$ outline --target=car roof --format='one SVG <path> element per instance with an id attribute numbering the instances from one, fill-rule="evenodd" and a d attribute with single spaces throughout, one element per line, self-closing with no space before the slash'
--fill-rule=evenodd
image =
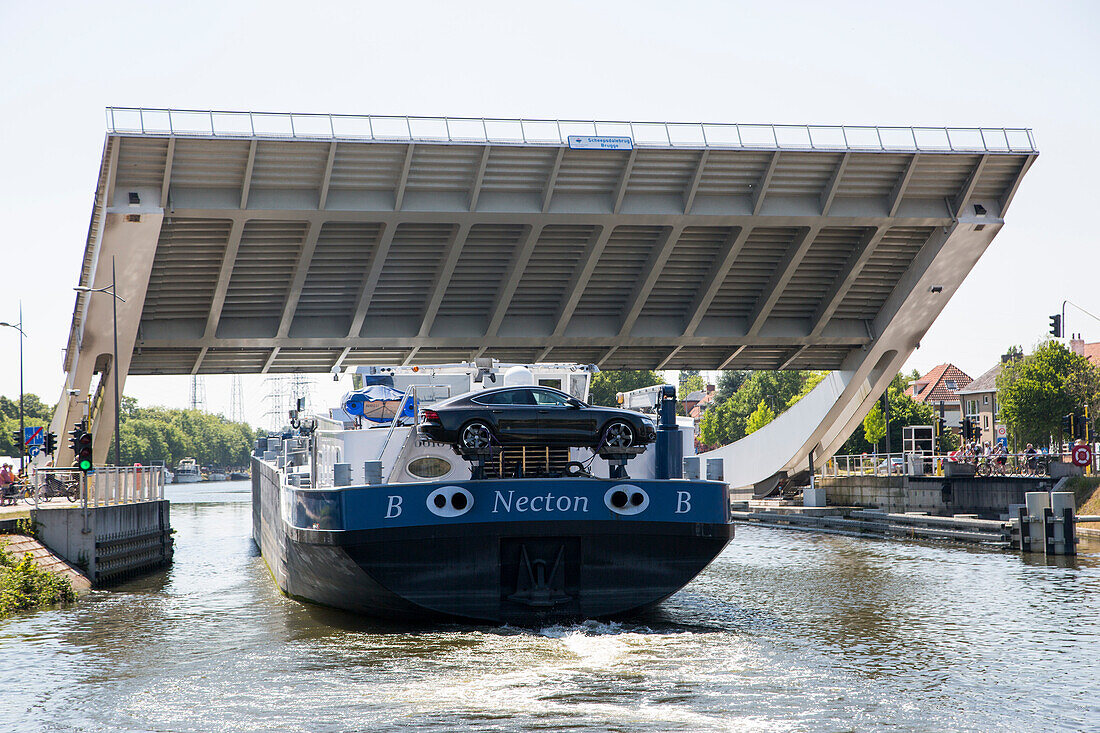
<path id="1" fill-rule="evenodd" d="M 512 386 L 497 387 L 481 390 L 477 390 L 454 396 L 442 401 L 435 403 L 435 407 L 442 407 L 466 400 L 471 400 L 488 395 L 517 390 L 537 390 L 546 391 L 558 394 L 573 400 L 573 396 L 559 389 L 541 385 L 514 385 Z"/>

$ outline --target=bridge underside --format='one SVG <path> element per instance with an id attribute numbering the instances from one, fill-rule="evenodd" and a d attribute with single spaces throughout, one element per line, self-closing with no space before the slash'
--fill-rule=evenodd
<path id="1" fill-rule="evenodd" d="M 636 147 L 631 150 L 577 150 L 564 145 L 295 139 L 111 132 L 106 140 L 81 285 L 109 285 L 111 257 L 118 267 L 120 373 L 131 374 L 322 372 L 359 365 L 456 361 L 485 356 L 514 361 L 575 361 L 612 369 L 829 369 L 853 371 L 887 348 L 902 363 L 1002 225 L 1004 216 L 1035 151 L 806 150 L 705 147 Z M 110 371 L 110 302 L 80 294 L 64 363 L 73 388 Z"/>

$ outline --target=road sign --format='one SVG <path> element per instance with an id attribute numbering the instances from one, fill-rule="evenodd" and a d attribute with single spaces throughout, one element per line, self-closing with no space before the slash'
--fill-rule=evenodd
<path id="1" fill-rule="evenodd" d="M 995 426 L 995 433 L 997 440 L 1002 438 L 1007 439 L 1007 428 L 1004 424 L 999 424 Z"/>
<path id="2" fill-rule="evenodd" d="M 570 149 L 633 150 L 633 140 L 629 137 L 585 136 L 570 135 L 568 138 L 568 145 Z"/>
<path id="3" fill-rule="evenodd" d="M 31 458 L 36 457 L 40 451 L 38 445 L 29 445 L 28 448 L 28 453 Z"/>
<path id="4" fill-rule="evenodd" d="M 44 437 L 45 427 L 24 427 L 24 445 L 29 447 L 32 446 L 40 446 L 44 444 Z"/>
<path id="5" fill-rule="evenodd" d="M 1074 465 L 1081 467 L 1091 464 L 1092 456 L 1091 449 L 1086 445 L 1077 445 L 1072 447 L 1072 461 Z"/>

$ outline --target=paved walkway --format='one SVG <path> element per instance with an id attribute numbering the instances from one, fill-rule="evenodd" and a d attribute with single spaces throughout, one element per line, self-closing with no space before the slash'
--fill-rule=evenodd
<path id="1" fill-rule="evenodd" d="M 15 504 L 0 506 L 0 520 L 7 520 L 28 517 L 31 510 L 37 508 L 32 504 L 28 504 L 20 498 Z M 54 497 L 48 502 L 42 502 L 38 504 L 37 509 L 62 508 L 72 508 L 81 506 L 79 502 L 72 502 L 60 497 Z"/>
<path id="2" fill-rule="evenodd" d="M 0 535 L 0 544 L 5 545 L 6 549 L 18 557 L 29 554 L 41 569 L 60 574 L 69 578 L 75 591 L 81 593 L 88 591 L 91 586 L 89 579 L 78 570 L 54 554 L 37 540 L 30 536 L 10 534 L 12 535 Z"/>

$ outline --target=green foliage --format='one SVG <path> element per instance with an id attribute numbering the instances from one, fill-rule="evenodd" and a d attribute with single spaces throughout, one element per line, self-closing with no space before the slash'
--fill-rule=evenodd
<path id="1" fill-rule="evenodd" d="M 756 410 L 747 418 L 745 430 L 747 435 L 753 433 L 766 425 L 775 419 L 775 412 L 762 400 Z"/>
<path id="2" fill-rule="evenodd" d="M 720 373 L 716 387 L 716 402 L 723 402 L 730 399 L 740 388 L 752 373 L 750 370 L 727 370 Z"/>
<path id="3" fill-rule="evenodd" d="M 685 399 L 691 392 L 705 390 L 706 386 L 702 377 L 698 371 L 681 371 L 679 375 L 678 395 L 681 400 Z"/>
<path id="4" fill-rule="evenodd" d="M 1006 363 L 997 380 L 1000 416 L 1015 437 L 1017 444 L 1031 443 L 1045 447 L 1060 431 L 1062 416 L 1088 405 L 1090 415 L 1095 419 L 1100 393 L 1100 371 L 1084 357 L 1074 353 L 1059 342 L 1051 340 L 1039 345 L 1033 353 L 1019 360 Z"/>
<path id="5" fill-rule="evenodd" d="M 890 447 L 892 452 L 901 452 L 903 447 L 903 428 L 912 425 L 932 425 L 934 417 L 932 405 L 920 403 L 904 394 L 905 385 L 909 380 L 907 376 L 899 373 L 891 382 L 887 389 L 890 416 Z M 881 397 L 863 421 L 864 439 L 870 448 L 882 441 L 886 434 L 886 424 L 882 409 Z"/>
<path id="6" fill-rule="evenodd" d="M 881 405 L 881 401 L 876 401 L 874 406 L 865 417 L 863 421 L 864 437 L 867 443 L 873 446 L 879 443 L 885 436 L 887 431 L 885 417 Z"/>
<path id="7" fill-rule="evenodd" d="M 700 441 L 707 446 L 724 445 L 740 439 L 750 433 L 749 421 L 763 403 L 771 413 L 771 417 L 766 421 L 755 426 L 753 430 L 758 429 L 769 422 L 804 396 L 826 376 L 828 372 L 778 371 L 729 371 L 723 373 L 719 380 L 716 404 L 707 410 L 700 424 Z M 723 399 L 723 392 L 733 389 L 732 395 Z"/>
<path id="8" fill-rule="evenodd" d="M 18 398 L 12 399 L 0 395 L 0 455 L 11 456 L 18 456 L 18 451 L 14 443 L 12 435 L 20 426 L 20 415 Z M 24 412 L 24 425 L 28 427 L 48 426 L 52 418 L 53 409 L 42 402 L 40 398 L 34 394 L 26 393 L 23 400 Z"/>
<path id="9" fill-rule="evenodd" d="M 4 547 L 0 545 L 0 619 L 4 618 L 20 611 L 50 606 L 65 602 L 75 602 L 76 595 L 69 580 L 63 576 L 41 570 L 27 554 L 18 560 Z"/>
<path id="10" fill-rule="evenodd" d="M 612 407 L 616 406 L 616 394 L 644 387 L 663 384 L 664 380 L 654 371 L 624 371 L 602 371 L 594 375 L 590 386 L 589 397 L 590 404 Z"/>
<path id="11" fill-rule="evenodd" d="M 200 464 L 226 467 L 246 465 L 257 432 L 245 423 L 234 423 L 219 415 L 213 415 L 194 410 L 169 409 L 162 407 L 139 407 L 133 398 L 124 398 L 120 429 L 122 465 L 162 461 L 173 466 L 185 457 L 195 457 Z M 113 440 L 109 454 L 113 459 Z"/>

